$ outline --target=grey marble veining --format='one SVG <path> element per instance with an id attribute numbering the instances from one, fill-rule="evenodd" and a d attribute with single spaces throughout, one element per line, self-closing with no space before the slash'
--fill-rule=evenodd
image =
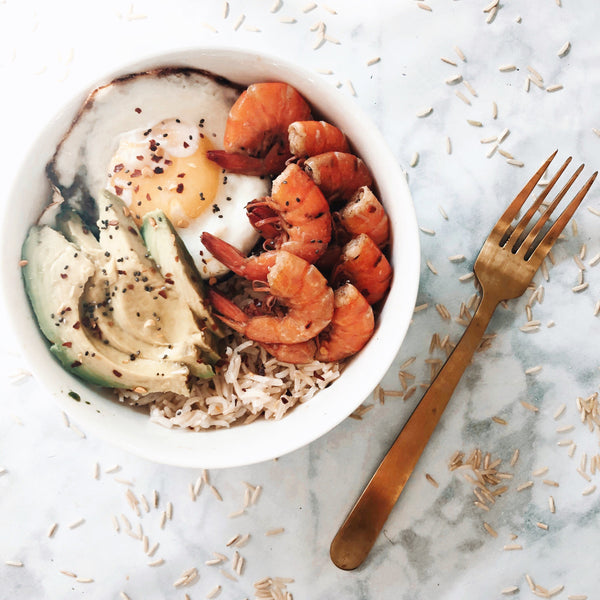
<path id="1" fill-rule="evenodd" d="M 308 3 L 284 1 L 275 13 L 270 2 L 230 0 L 228 17 L 223 20 L 223 5 L 192 2 L 81 3 L 0 1 L 0 69 L 4 120 L 2 154 L 5 186 L 23 156 L 18 137 L 34 135 L 68 95 L 94 77 L 94 71 L 140 54 L 199 43 L 252 46 L 333 74 L 318 74 L 351 95 L 350 80 L 358 102 L 374 120 L 407 173 L 420 225 L 436 234 L 422 233 L 422 278 L 417 302 L 430 307 L 416 314 L 398 357 L 380 385 L 386 389 L 401 390 L 398 369 L 409 356 L 417 359 L 409 368 L 418 390 L 407 400 L 388 397 L 383 405 L 369 397 L 372 408 L 360 421 L 349 419 L 311 445 L 272 462 L 210 473 L 224 500 L 219 502 L 206 488 L 193 503 L 187 489 L 200 472 L 152 464 L 89 437 L 83 439 L 64 426 L 60 411 L 33 379 L 14 377 L 24 365 L 9 334 L 0 341 L 1 362 L 0 475 L 0 598 L 118 598 L 122 590 L 132 599 L 203 597 L 218 583 L 224 600 L 252 597 L 252 583 L 265 575 L 295 578 L 288 588 L 296 599 L 405 600 L 502 598 L 501 590 L 517 585 L 516 598 L 534 598 L 525 576 L 564 599 L 580 593 L 596 599 L 600 490 L 583 497 L 582 491 L 600 479 L 589 471 L 590 456 L 600 453 L 599 438 L 581 425 L 575 399 L 598 391 L 600 318 L 592 314 L 600 295 L 599 267 L 588 264 L 600 250 L 600 218 L 585 208 L 600 210 L 599 189 L 594 189 L 577 215 L 578 235 L 570 228 L 555 249 L 548 282 L 539 273 L 534 281 L 545 288 L 544 302 L 533 304 L 533 318 L 542 322 L 539 331 L 524 334 L 526 296 L 498 309 L 488 330 L 495 334 L 489 348 L 475 357 L 366 564 L 354 572 L 339 572 L 328 559 L 328 548 L 336 529 L 421 396 L 429 375 L 425 359 L 445 356 L 428 350 L 434 332 L 456 342 L 463 328 L 453 320 L 444 321 L 433 306 L 442 302 L 455 318 L 474 290 L 473 283 L 457 279 L 469 272 L 482 242 L 504 207 L 533 171 L 555 148 L 594 169 L 600 165 L 600 118 L 597 108 L 600 80 L 597 6 L 593 0 L 501 3 L 494 21 L 486 23 L 486 2 L 430 0 L 431 11 L 421 10 L 416 2 L 326 2 L 305 13 Z M 487 512 L 474 505 L 473 485 L 447 466 L 452 453 L 476 448 L 502 459 L 508 489 Z M 225 542 L 237 533 L 252 533 L 249 543 L 238 551 L 248 560 L 244 575 L 235 583 L 204 563 L 216 551 L 232 555 Z M 141 525 L 165 565 L 150 568 L 139 541 L 113 529 L 110 516 L 124 514 Z M 160 492 L 160 506 L 138 520 L 127 505 L 124 486 L 114 475 L 133 480 L 136 494 Z M 242 503 L 245 481 L 264 486 L 260 500 L 244 516 L 228 518 Z M 507 129 L 511 132 L 499 146 L 526 165 L 515 167 L 479 140 Z M 172 587 L 182 571 L 197 565 L 200 579 L 186 590 Z M 529 65 L 544 76 L 544 86 L 562 84 L 553 94 L 532 84 L 524 90 Z M 572 257 L 587 246 L 584 278 L 589 288 L 573 294 L 580 272 Z M 317 34 L 309 28 L 322 19 L 332 39 L 313 50 Z M 161 530 L 160 513 L 172 501 L 174 518 Z M 589 482 L 575 471 L 587 452 Z M 444 83 L 460 73 L 478 95 L 472 95 L 464 83 Z M 93 578 L 94 583 L 79 583 L 59 570 Z M 572 457 L 560 440 L 571 439 L 577 445 Z M 573 45 L 562 59 L 556 54 L 567 40 Z M 417 111 L 432 106 L 432 115 L 417 119 Z M 484 520 L 499 533 L 494 539 L 483 528 Z M 94 462 L 101 463 L 100 480 L 92 478 Z M 265 536 L 264 531 L 285 526 L 281 535 Z M 123 467 L 117 475 L 104 473 L 114 463 Z M 465 254 L 465 261 L 452 264 L 447 256 Z M 537 414 L 523 408 L 521 400 L 539 407 Z M 498 67 L 513 63 L 518 70 L 502 73 Z M 4 307 L 2 331 L 10 318 L 10 307 Z M 508 465 L 516 447 L 521 455 L 514 466 Z M 560 435 L 555 429 L 571 424 L 575 429 Z M 566 412 L 556 421 L 553 414 L 564 403 Z M 542 364 L 540 373 L 526 375 L 525 370 Z M 542 477 L 531 474 L 545 465 L 550 469 Z M 419 164 L 410 168 L 412 153 L 419 152 Z M 520 492 L 516 487 L 531 479 L 533 486 Z M 46 532 L 55 521 L 59 526 L 51 539 Z M 507 544 L 521 544 L 523 550 L 502 550 Z M 550 513 L 548 497 L 555 499 L 556 513 Z M 426 480 L 426 472 L 439 483 L 438 489 Z M 543 484 L 542 478 L 558 482 L 559 488 Z M 498 105 L 498 118 L 492 119 L 492 102 Z M 237 30 L 233 26 L 243 12 L 245 19 Z M 10 560 L 22 561 L 23 567 L 5 565 Z M 456 45 L 465 53 L 466 63 L 455 52 Z M 69 529 L 81 516 L 86 522 Z"/>

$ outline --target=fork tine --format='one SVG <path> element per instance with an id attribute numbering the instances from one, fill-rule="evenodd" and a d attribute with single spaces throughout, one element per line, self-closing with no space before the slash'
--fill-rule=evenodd
<path id="1" fill-rule="evenodd" d="M 505 235 L 507 239 L 501 241 L 501 245 L 507 245 L 510 247 L 517 248 L 519 244 L 523 242 L 522 235 L 535 213 L 539 208 L 562 174 L 573 158 L 569 156 L 566 160 L 543 190 L 524 216 L 520 220 L 513 231 L 509 235 Z"/>
<path id="2" fill-rule="evenodd" d="M 562 199 L 579 175 L 585 166 L 582 164 L 575 172 L 557 195 L 556 197 L 540 217 L 527 236 L 520 247 L 517 252 L 523 254 L 529 254 L 531 247 L 543 227 Z"/>
<path id="3" fill-rule="evenodd" d="M 575 197 L 556 220 L 550 229 L 545 235 L 533 252 L 530 258 L 534 258 L 541 263 L 541 262 L 553 245 L 568 223 L 588 192 L 598 175 L 597 170 L 583 186 Z"/>
<path id="4" fill-rule="evenodd" d="M 556 155 L 558 151 L 557 149 L 545 162 L 522 189 L 508 207 L 499 220 L 496 227 L 492 231 L 490 237 L 503 237 L 507 229 L 541 178 Z M 495 230 L 500 224 L 502 229 Z"/>

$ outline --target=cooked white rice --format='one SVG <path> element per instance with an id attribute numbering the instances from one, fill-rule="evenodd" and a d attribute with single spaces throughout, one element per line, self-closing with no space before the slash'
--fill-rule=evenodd
<path id="1" fill-rule="evenodd" d="M 295 365 L 278 361 L 254 342 L 235 334 L 226 352 L 226 364 L 215 369 L 216 375 L 210 380 L 197 381 L 192 385 L 191 395 L 187 397 L 171 393 L 152 393 L 143 396 L 131 391 L 118 390 L 119 401 L 135 406 L 149 406 L 151 420 L 168 428 L 179 427 L 198 431 L 209 428 L 228 427 L 235 423 L 248 423 L 261 416 L 267 419 L 280 419 L 291 408 L 310 399 L 319 391 L 325 388 L 340 376 L 341 364 L 337 362 L 327 363 L 316 361 L 307 364 Z"/>

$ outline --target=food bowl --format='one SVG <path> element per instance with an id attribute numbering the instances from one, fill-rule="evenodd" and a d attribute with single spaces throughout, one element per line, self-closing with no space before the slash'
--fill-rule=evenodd
<path id="1" fill-rule="evenodd" d="M 86 89 L 67 103 L 33 143 L 8 195 L 1 226 L 2 285 L 6 302 L 23 354 L 35 376 L 58 403 L 84 430 L 133 453 L 154 461 L 185 467 L 219 468 L 246 465 L 278 457 L 306 445 L 332 429 L 356 409 L 372 391 L 389 368 L 401 345 L 412 316 L 419 278 L 419 245 L 416 221 L 409 190 L 403 173 L 379 132 L 356 104 L 313 73 L 272 56 L 234 49 L 190 49 L 151 57 L 125 66 L 98 79 L 97 86 L 125 74 L 163 66 L 188 66 L 206 70 L 243 85 L 261 81 L 284 81 L 295 87 L 309 102 L 317 114 L 341 128 L 373 174 L 379 194 L 392 222 L 392 241 L 390 255 L 394 276 L 387 299 L 379 316 L 375 334 L 364 348 L 348 362 L 338 380 L 305 403 L 297 405 L 279 421 L 258 419 L 250 424 L 197 432 L 166 428 L 151 422 L 147 413 L 119 403 L 110 391 L 94 387 L 67 373 L 49 352 L 47 342 L 40 331 L 26 296 L 19 267 L 20 249 L 29 227 L 36 222 L 51 193 L 44 169 L 61 137 L 91 89 Z M 18 205 L 19 211 L 7 210 Z"/>

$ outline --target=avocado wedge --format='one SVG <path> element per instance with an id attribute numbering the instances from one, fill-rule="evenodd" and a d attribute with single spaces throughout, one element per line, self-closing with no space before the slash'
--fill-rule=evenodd
<path id="1" fill-rule="evenodd" d="M 51 350 L 66 370 L 92 383 L 103 386 L 130 389 L 141 387 L 150 392 L 169 391 L 189 396 L 187 383 L 189 371 L 182 363 L 142 359 L 133 361 L 130 356 L 92 336 L 83 322 L 80 307 L 87 286 L 97 268 L 88 256 L 56 230 L 44 225 L 31 227 L 22 249 L 22 258 L 28 262 L 22 270 L 25 287 L 41 330 L 52 345 Z"/>

